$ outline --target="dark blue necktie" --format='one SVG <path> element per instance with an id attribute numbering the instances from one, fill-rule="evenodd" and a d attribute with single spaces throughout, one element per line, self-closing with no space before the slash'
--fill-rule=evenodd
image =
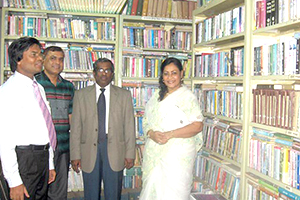
<path id="1" fill-rule="evenodd" d="M 105 121 L 106 115 L 106 108 L 105 97 L 104 93 L 105 89 L 103 88 L 101 88 L 101 93 L 99 97 L 97 105 L 98 113 L 98 142 L 103 141 L 106 139 Z"/>

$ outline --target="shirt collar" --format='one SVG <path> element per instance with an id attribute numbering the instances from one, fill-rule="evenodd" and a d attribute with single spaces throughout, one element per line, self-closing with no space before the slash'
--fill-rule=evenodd
<path id="1" fill-rule="evenodd" d="M 41 72 L 41 74 L 43 79 L 51 82 L 49 78 L 46 74 L 44 70 Z M 57 80 L 58 83 L 62 82 L 62 78 L 59 73 L 58 78 L 58 82 Z"/>
<path id="2" fill-rule="evenodd" d="M 33 79 L 30 78 L 16 71 L 15 72 L 14 74 L 17 79 L 21 80 L 23 84 L 30 85 L 32 86 L 34 80 L 35 82 L 36 80 L 34 76 Z"/>
<path id="3" fill-rule="evenodd" d="M 104 86 L 105 90 L 106 91 L 110 91 L 110 89 L 111 83 L 109 84 L 105 87 Z M 96 86 L 96 90 L 99 91 L 101 91 L 99 90 L 103 87 L 100 87 L 96 82 L 95 84 Z"/>

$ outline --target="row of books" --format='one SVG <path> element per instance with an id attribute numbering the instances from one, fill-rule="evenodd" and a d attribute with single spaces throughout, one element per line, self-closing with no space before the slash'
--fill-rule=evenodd
<path id="1" fill-rule="evenodd" d="M 255 5 L 255 26 L 257 29 L 261 28 L 266 27 L 280 23 L 286 22 L 291 20 L 295 20 L 299 19 L 300 15 L 298 12 L 299 12 L 300 6 L 300 1 L 298 0 L 256 0 Z"/>
<path id="2" fill-rule="evenodd" d="M 248 180 L 247 181 L 247 190 L 248 198 L 246 199 L 254 199 L 261 200 L 265 199 L 276 200 L 295 200 L 300 199 L 300 196 L 295 194 L 289 190 L 282 187 L 278 187 L 274 186 L 271 182 L 261 180 L 260 178 L 252 174 L 248 174 L 250 175 L 247 175 Z"/>
<path id="3" fill-rule="evenodd" d="M 251 136 L 250 142 L 249 167 L 254 169 L 264 174 L 282 182 L 292 187 L 299 189 L 300 179 L 299 175 L 300 165 L 300 140 L 294 137 L 278 133 L 255 128 L 253 128 L 253 133 Z"/>
<path id="4" fill-rule="evenodd" d="M 74 70 L 93 70 L 93 63 L 100 58 L 107 58 L 114 62 L 114 52 L 112 51 L 88 51 L 80 47 L 76 49 L 72 47 L 68 49 L 64 49 L 65 54 L 65 58 L 64 63 L 65 69 Z"/>
<path id="5" fill-rule="evenodd" d="M 131 82 L 122 82 L 122 87 L 130 91 L 132 95 L 133 103 L 134 107 L 145 107 L 146 104 L 151 97 L 158 88 L 158 85 L 156 84 L 148 84 L 142 85 Z"/>
<path id="6" fill-rule="evenodd" d="M 114 51 L 113 53 L 114 48 L 111 46 L 95 46 L 91 47 L 76 45 L 77 44 L 71 45 L 70 45 L 62 43 L 55 43 L 55 45 L 60 46 L 61 46 L 63 50 L 65 55 L 64 62 L 64 69 L 67 70 L 87 70 L 92 71 L 93 69 L 93 63 L 100 58 L 107 58 L 114 62 Z M 4 65 L 5 67 L 9 67 L 9 59 L 8 52 L 9 42 L 5 42 L 4 61 Z M 50 46 L 47 43 L 45 47 Z M 102 51 L 99 49 L 103 49 Z"/>
<path id="7" fill-rule="evenodd" d="M 14 36 L 29 36 L 33 37 L 54 38 L 82 39 L 91 40 L 115 40 L 115 23 L 113 18 L 104 18 L 86 17 L 72 16 L 68 17 L 60 16 L 55 16 L 47 14 L 35 14 L 25 13 L 25 15 L 18 15 L 18 13 L 10 12 L 6 17 L 5 31 L 5 35 Z"/>
<path id="8" fill-rule="evenodd" d="M 136 77 L 145 78 L 147 77 L 156 78 L 160 77 L 161 73 L 160 66 L 161 68 L 161 64 L 166 58 L 167 57 L 157 56 L 146 56 L 123 55 L 122 64 L 123 62 L 122 76 L 125 77 Z M 180 59 L 182 63 L 183 67 L 185 71 L 185 77 L 187 78 L 191 77 L 191 59 L 187 57 L 184 59 Z"/>
<path id="9" fill-rule="evenodd" d="M 300 120 L 299 111 L 300 91 L 287 89 L 277 89 L 271 88 L 267 89 L 259 88 L 259 85 L 258 88 L 252 90 L 253 96 L 253 122 L 290 130 L 298 132 L 300 129 Z"/>
<path id="10" fill-rule="evenodd" d="M 244 50 L 243 46 L 238 48 L 233 48 L 229 51 L 220 52 L 216 53 L 202 53 L 199 55 L 195 54 L 195 61 L 194 76 L 197 77 L 213 77 L 236 76 L 242 76 L 244 73 Z"/>
<path id="11" fill-rule="evenodd" d="M 239 33 L 244 32 L 245 20 L 245 8 L 246 7 L 243 6 L 235 8 L 234 9 L 217 15 L 212 17 L 210 17 L 196 24 L 196 44 L 200 43 L 205 42 L 212 40 Z"/>
<path id="12" fill-rule="evenodd" d="M 184 1 L 164 0 L 129 0 L 127 4 L 126 11 L 126 15 L 148 16 L 162 18 L 188 19 L 192 19 L 192 11 L 197 8 L 196 7 L 196 2 L 192 0 L 188 1 Z M 125 9 L 124 12 L 125 14 Z"/>
<path id="13" fill-rule="evenodd" d="M 242 129 L 241 125 L 229 123 L 229 122 L 215 120 L 211 118 L 207 118 L 204 120 L 203 133 L 203 140 L 204 142 L 203 147 L 222 156 L 226 157 L 239 163 L 241 163 L 242 158 L 241 157 L 242 130 Z"/>
<path id="14" fill-rule="evenodd" d="M 134 47 L 149 48 L 170 49 L 189 50 L 191 49 L 192 35 L 192 26 L 175 25 L 177 26 L 160 25 L 152 24 L 152 25 L 141 23 L 124 23 L 123 47 Z"/>
<path id="15" fill-rule="evenodd" d="M 123 189 L 130 188 L 134 189 L 135 188 L 141 188 L 142 186 L 142 171 L 140 166 L 138 167 L 135 166 L 130 169 L 124 169 L 123 174 L 124 172 L 123 181 L 123 185 L 122 183 Z"/>
<path id="16" fill-rule="evenodd" d="M 71 80 L 69 78 L 69 81 L 71 81 L 73 84 L 76 90 L 78 90 L 84 88 L 93 84 L 94 84 L 94 81 L 92 80 Z"/>
<path id="17" fill-rule="evenodd" d="M 136 138 L 144 138 L 143 126 L 143 122 L 144 110 L 135 110 L 135 120 L 136 134 Z"/>
<path id="18" fill-rule="evenodd" d="M 300 74 L 300 53 L 299 49 L 300 45 L 299 32 L 293 36 L 281 36 L 278 41 L 271 44 L 266 44 L 254 48 L 254 75 L 287 75 Z"/>
<path id="19" fill-rule="evenodd" d="M 195 174 L 199 179 L 203 181 L 213 189 L 217 193 L 223 195 L 226 199 L 239 200 L 240 173 L 240 169 L 234 165 L 225 162 L 221 159 L 213 156 L 202 150 L 197 156 L 195 164 Z"/>
<path id="20" fill-rule="evenodd" d="M 61 11 L 74 12 L 98 13 L 121 14 L 127 0 L 25 0 L 3 0 L 3 7 L 20 8 L 30 9 L 47 10 Z"/>
<path id="21" fill-rule="evenodd" d="M 242 86 L 216 85 L 212 85 L 205 88 L 207 84 L 203 84 L 200 88 L 195 86 L 194 92 L 199 98 L 199 103 L 203 113 L 208 113 L 214 115 L 219 115 L 224 116 L 230 118 L 241 120 L 243 115 L 242 109 L 243 91 L 242 93 L 243 88 Z"/>

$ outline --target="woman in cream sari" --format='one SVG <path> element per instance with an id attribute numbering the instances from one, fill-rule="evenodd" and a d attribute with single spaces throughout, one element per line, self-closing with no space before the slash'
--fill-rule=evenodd
<path id="1" fill-rule="evenodd" d="M 140 200 L 188 200 L 192 188 L 193 170 L 196 154 L 202 144 L 202 116 L 199 105 L 195 97 L 191 91 L 181 84 L 183 76 L 183 69 L 179 60 L 175 58 L 168 58 L 162 63 L 161 70 L 161 76 L 159 80 L 160 87 L 160 91 L 155 93 L 151 98 L 147 104 L 143 121 L 143 128 L 148 137 L 145 147 L 142 170 L 143 170 L 143 188 L 140 196 Z"/>

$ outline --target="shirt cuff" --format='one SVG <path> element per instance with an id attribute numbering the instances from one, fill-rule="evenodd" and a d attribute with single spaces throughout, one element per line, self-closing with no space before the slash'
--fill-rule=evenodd
<path id="1" fill-rule="evenodd" d="M 23 184 L 23 182 L 20 176 L 19 171 L 15 171 L 17 172 L 13 172 L 13 174 L 8 178 L 5 177 L 7 181 L 10 188 L 18 186 L 22 184 Z"/>
<path id="2" fill-rule="evenodd" d="M 49 170 L 55 169 L 54 168 L 54 152 L 51 146 L 50 145 L 49 152 Z"/>

